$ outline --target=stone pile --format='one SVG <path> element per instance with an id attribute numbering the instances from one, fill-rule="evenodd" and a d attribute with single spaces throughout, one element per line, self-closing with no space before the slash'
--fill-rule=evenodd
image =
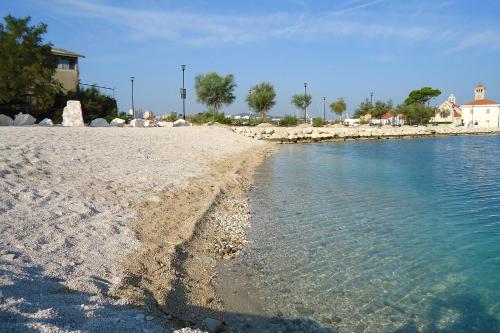
<path id="1" fill-rule="evenodd" d="M 374 139 L 393 138 L 414 137 L 427 136 L 450 135 L 483 134 L 487 134 L 500 133 L 500 129 L 496 128 L 480 128 L 458 127 L 432 126 L 417 126 L 419 127 L 407 126 L 398 127 L 386 126 L 378 127 L 370 126 L 348 127 L 339 125 L 328 127 L 291 127 L 287 128 L 279 127 L 232 127 L 231 130 L 239 134 L 259 140 L 265 140 L 282 143 L 313 142 L 331 140 L 364 139 Z"/>

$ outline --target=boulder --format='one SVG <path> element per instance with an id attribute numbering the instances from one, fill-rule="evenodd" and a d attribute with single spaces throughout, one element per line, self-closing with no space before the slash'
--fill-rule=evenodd
<path id="1" fill-rule="evenodd" d="M 221 331 L 222 329 L 222 325 L 223 325 L 221 321 L 211 318 L 207 318 L 203 320 L 202 325 L 209 333 L 216 333 Z"/>
<path id="2" fill-rule="evenodd" d="M 115 127 L 122 127 L 124 126 L 126 121 L 124 119 L 117 118 L 113 119 L 110 123 L 110 126 Z"/>
<path id="3" fill-rule="evenodd" d="M 144 123 L 144 127 L 155 127 L 156 125 L 154 121 L 149 120 L 145 120 Z"/>
<path id="4" fill-rule="evenodd" d="M 92 120 L 90 124 L 90 127 L 108 127 L 109 125 L 109 124 L 106 119 L 102 118 L 95 118 L 97 119 Z"/>
<path id="5" fill-rule="evenodd" d="M 34 117 L 28 114 L 24 114 L 20 113 L 19 114 L 15 116 L 14 122 L 14 126 L 30 126 L 35 124 L 36 120 Z"/>
<path id="6" fill-rule="evenodd" d="M 63 120 L 62 125 L 69 127 L 80 127 L 84 126 L 81 104 L 80 101 L 72 100 L 68 100 L 66 106 L 63 110 Z"/>
<path id="7" fill-rule="evenodd" d="M 173 123 L 173 127 L 190 126 L 190 123 L 187 121 L 183 119 L 179 119 L 177 120 Z"/>
<path id="8" fill-rule="evenodd" d="M 145 123 L 143 119 L 134 119 L 130 121 L 130 126 L 133 127 L 144 127 Z"/>
<path id="9" fill-rule="evenodd" d="M 4 115 L 5 114 L 0 114 L 0 126 L 12 126 L 14 122 L 14 120 L 8 116 Z"/>
<path id="10" fill-rule="evenodd" d="M 157 123 L 158 127 L 173 127 L 173 122 L 161 121 Z"/>
<path id="11" fill-rule="evenodd" d="M 51 119 L 47 118 L 46 118 L 41 121 L 40 121 L 38 125 L 40 126 L 44 126 L 51 127 L 54 125 Z"/>

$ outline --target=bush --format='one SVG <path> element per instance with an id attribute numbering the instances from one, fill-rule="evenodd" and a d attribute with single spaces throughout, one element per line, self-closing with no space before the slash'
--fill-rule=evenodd
<path id="1" fill-rule="evenodd" d="M 286 114 L 280 122 L 280 125 L 283 126 L 295 126 L 298 124 L 298 120 L 296 116 L 287 115 Z"/>
<path id="2" fill-rule="evenodd" d="M 178 119 L 180 118 L 178 116 L 173 114 L 168 114 L 170 115 L 164 116 L 163 120 L 167 122 L 174 122 Z"/>
<path id="3" fill-rule="evenodd" d="M 203 124 L 213 122 L 214 119 L 213 114 L 211 111 L 203 113 L 194 115 L 188 117 L 188 119 L 191 123 L 198 124 Z M 219 122 L 218 123 L 230 125 L 233 121 L 229 118 L 226 118 L 225 114 L 223 113 L 218 113 L 215 117 L 215 122 Z"/>
<path id="4" fill-rule="evenodd" d="M 321 127 L 326 124 L 325 123 L 322 118 L 318 117 L 315 118 L 314 117 L 312 123 L 313 127 Z"/>

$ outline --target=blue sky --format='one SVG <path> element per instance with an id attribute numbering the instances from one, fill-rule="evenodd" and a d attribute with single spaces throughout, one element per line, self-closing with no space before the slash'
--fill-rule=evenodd
<path id="1" fill-rule="evenodd" d="M 87 56 L 80 62 L 82 82 L 116 87 L 119 109 L 130 109 L 130 75 L 135 76 L 135 105 L 159 114 L 181 110 L 179 91 L 182 79 L 180 65 L 186 63 L 187 113 L 201 112 L 206 108 L 196 102 L 193 79 L 196 74 L 215 71 L 221 74 L 234 73 L 237 85 L 235 103 L 223 109 L 228 114 L 248 111 L 244 98 L 251 86 L 262 81 L 273 82 L 277 93 L 277 103 L 271 114 L 296 114 L 289 100 L 294 93 L 303 93 L 303 83 L 308 82 L 308 91 L 314 96 L 310 111 L 312 116 L 323 114 L 323 95 L 330 102 L 341 96 L 345 98 L 350 114 L 372 91 L 375 99 L 391 99 L 400 104 L 412 89 L 428 86 L 440 89 L 443 93 L 436 102 L 443 100 L 451 93 L 456 94 L 459 104 L 472 100 L 474 86 L 480 82 L 487 86 L 487 98 L 500 100 L 500 0 L 469 1 L 437 0 L 316 0 L 255 0 L 251 1 L 219 0 L 162 1 L 158 0 L 128 1 L 82 0 L 5 0 L 0 3 L 0 15 L 31 16 L 33 23 L 48 23 L 46 39 L 56 46 L 79 52 Z"/>

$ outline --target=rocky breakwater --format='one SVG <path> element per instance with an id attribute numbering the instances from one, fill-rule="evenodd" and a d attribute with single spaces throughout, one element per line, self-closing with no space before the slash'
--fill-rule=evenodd
<path id="1" fill-rule="evenodd" d="M 342 140 L 357 139 L 383 139 L 413 137 L 436 136 L 468 135 L 491 134 L 500 134 L 500 128 L 481 128 L 459 127 L 431 126 L 403 126 L 399 127 L 387 126 L 376 127 L 374 126 L 368 126 L 348 127 L 340 125 L 336 125 L 328 127 L 304 127 L 303 125 L 295 127 L 232 127 L 231 130 L 239 134 L 259 140 L 266 140 L 279 143 L 287 143 L 310 142 Z"/>

